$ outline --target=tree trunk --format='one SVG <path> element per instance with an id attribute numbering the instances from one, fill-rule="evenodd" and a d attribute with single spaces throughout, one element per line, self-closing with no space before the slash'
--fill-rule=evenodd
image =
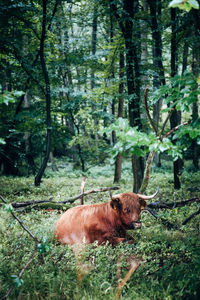
<path id="1" fill-rule="evenodd" d="M 124 103 L 123 93 L 124 91 L 124 84 L 123 80 L 124 74 L 124 52 L 122 49 L 120 52 L 119 72 L 120 83 L 119 84 L 119 90 L 118 109 L 118 118 L 121 117 L 123 117 Z M 114 182 L 119 182 L 119 181 L 121 178 L 122 165 L 122 161 L 123 159 L 121 154 L 119 153 L 116 158 L 115 165 Z"/>
<path id="2" fill-rule="evenodd" d="M 162 38 L 160 24 L 159 25 L 160 20 L 159 20 L 161 13 L 161 2 L 160 0 L 150 1 L 152 0 L 147 0 L 148 3 L 150 8 L 151 16 L 151 25 L 152 33 L 153 45 L 152 49 L 153 59 L 153 65 L 155 69 L 155 71 L 153 77 L 153 88 L 155 89 L 159 89 L 162 84 L 165 84 L 165 80 L 164 69 L 162 61 Z M 158 129 L 160 112 L 162 105 L 162 99 L 159 99 L 155 105 L 154 103 L 153 110 L 153 117 L 155 124 L 156 129 Z M 155 153 L 154 160 L 157 167 L 161 167 L 161 163 L 160 154 Z"/>
<path id="3" fill-rule="evenodd" d="M 54 172 L 58 171 L 58 168 L 56 164 L 54 158 L 52 150 L 49 155 L 49 160 L 51 163 L 51 167 Z"/>
<path id="4" fill-rule="evenodd" d="M 161 0 L 157 0 L 153 1 L 149 0 L 147 1 L 148 3 L 150 8 L 151 16 L 151 24 L 152 32 L 153 46 L 152 50 L 153 56 L 153 64 L 155 68 L 155 70 L 153 78 L 153 85 L 154 89 L 158 89 L 161 85 L 161 84 L 165 84 L 165 80 L 164 69 L 162 61 L 162 39 L 160 26 L 159 22 L 159 18 L 161 13 Z M 154 106 L 153 116 L 155 123 L 157 129 L 158 127 L 160 110 L 162 105 L 162 99 L 159 99 L 157 103 Z"/>
<path id="5" fill-rule="evenodd" d="M 199 76 L 200 66 L 199 60 L 200 58 L 200 51 L 199 47 L 200 37 L 199 39 L 200 33 L 200 21 L 199 10 L 197 13 L 195 9 L 193 9 L 192 14 L 193 12 L 194 24 L 194 38 L 196 39 L 196 43 L 193 43 L 193 56 L 192 71 L 195 79 L 196 78 Z M 197 142 L 195 138 L 192 143 L 193 157 L 193 164 L 196 170 L 199 169 L 199 161 L 197 149 Z M 193 103 L 192 116 L 193 123 L 194 122 L 198 120 L 198 96 L 196 96 L 196 102 Z M 198 87 L 198 85 L 196 85 L 195 89 L 199 88 Z"/>
<path id="6" fill-rule="evenodd" d="M 176 31 L 176 9 L 172 7 L 171 12 L 172 31 L 171 36 L 171 77 L 174 77 L 177 73 L 177 58 Z M 181 185 L 179 178 L 180 168 L 181 163 L 180 159 L 177 159 L 177 160 L 173 162 L 174 182 L 174 188 L 176 189 L 180 189 Z M 180 115 L 179 113 L 175 108 L 171 115 L 170 120 L 171 129 L 172 129 L 178 125 L 179 123 L 180 125 Z M 176 141 L 173 142 L 176 143 Z"/>
<path id="7" fill-rule="evenodd" d="M 43 12 L 42 31 L 40 43 L 40 58 L 42 70 L 45 82 L 45 88 L 46 108 L 46 121 L 47 125 L 46 140 L 46 151 L 44 159 L 42 164 L 35 179 L 35 185 L 38 186 L 40 185 L 42 176 L 43 176 L 45 170 L 49 159 L 50 150 L 51 138 L 51 98 L 50 85 L 48 71 L 46 65 L 44 54 L 44 44 L 46 36 L 47 8 L 47 0 L 43 0 Z"/>
<path id="8" fill-rule="evenodd" d="M 98 21 L 97 8 L 98 8 L 96 0 L 94 0 L 94 7 L 93 14 L 92 31 L 92 44 L 91 42 L 92 53 L 93 57 L 96 53 L 97 36 L 97 19 Z M 94 89 L 95 85 L 94 70 L 95 69 L 92 69 L 91 76 L 91 89 Z"/>
<path id="9" fill-rule="evenodd" d="M 147 76 L 146 70 L 148 63 L 148 42 L 147 44 L 148 38 L 148 25 L 146 21 L 141 21 L 141 64 L 143 67 L 143 72 L 141 78 L 144 88 L 146 87 L 149 81 L 148 74 Z M 143 11 L 146 13 L 148 13 L 148 5 L 147 0 L 142 0 Z"/>
<path id="10" fill-rule="evenodd" d="M 194 167 L 197 171 L 199 169 L 199 165 L 198 160 L 199 160 L 198 156 L 198 152 L 197 143 L 196 139 L 193 139 L 192 144 L 192 155 L 193 155 L 192 159 Z M 198 75 L 198 54 L 197 49 L 193 49 L 193 60 L 192 69 L 195 79 Z M 198 117 L 198 96 L 196 96 L 196 102 L 193 103 L 192 112 L 192 120 L 193 122 L 197 121 Z M 195 89 L 199 88 L 197 84 Z"/>
<path id="11" fill-rule="evenodd" d="M 30 173 L 29 169 L 31 170 L 34 175 L 35 173 L 35 165 L 32 153 L 32 149 L 31 136 L 29 132 L 25 132 L 24 137 L 25 147 L 26 159 L 30 168 L 28 167 L 28 176 Z M 30 99 L 29 92 L 26 88 L 26 92 L 23 96 L 24 98 L 22 102 L 23 103 L 24 101 L 24 107 L 25 109 L 29 109 L 30 107 Z M 18 113 L 20 108 L 18 104 L 16 111 L 16 115 Z M 28 81 L 29 77 L 27 80 Z"/>
<path id="12" fill-rule="evenodd" d="M 133 0 L 124 0 L 124 12 L 127 17 L 125 21 L 125 27 L 123 33 L 125 42 L 126 52 L 126 74 L 128 94 L 130 98 L 129 103 L 129 122 L 132 127 L 137 126 L 140 130 L 142 126 L 141 124 L 140 113 L 140 74 L 138 58 L 139 56 L 139 52 L 137 47 L 136 42 L 133 42 L 133 30 L 134 32 L 133 24 L 133 20 L 135 9 L 134 7 L 137 3 Z M 142 158 L 132 155 L 132 167 L 134 180 L 133 189 L 134 192 L 138 192 L 143 179 L 144 165 L 142 168 Z"/>

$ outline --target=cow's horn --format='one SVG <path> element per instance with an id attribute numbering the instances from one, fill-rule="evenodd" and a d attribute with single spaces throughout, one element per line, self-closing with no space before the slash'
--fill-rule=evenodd
<path id="1" fill-rule="evenodd" d="M 111 200 L 115 200 L 119 198 L 120 194 L 115 194 L 117 195 L 111 196 Z"/>
<path id="2" fill-rule="evenodd" d="M 155 193 L 153 195 L 145 196 L 147 195 L 138 194 L 139 198 L 143 199 L 144 200 L 149 200 L 153 198 L 158 194 L 159 190 L 158 188 Z"/>

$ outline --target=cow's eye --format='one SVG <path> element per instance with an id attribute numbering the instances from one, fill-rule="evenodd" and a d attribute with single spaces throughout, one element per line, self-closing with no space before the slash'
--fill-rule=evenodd
<path id="1" fill-rule="evenodd" d="M 125 210 L 125 213 L 130 213 L 130 209 L 128 208 L 123 209 Z"/>

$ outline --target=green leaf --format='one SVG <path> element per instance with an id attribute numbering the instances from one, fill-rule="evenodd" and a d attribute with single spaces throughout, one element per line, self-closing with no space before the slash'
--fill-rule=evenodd
<path id="1" fill-rule="evenodd" d="M 0 144 L 6 144 L 4 139 L 2 138 L 0 138 Z"/>
<path id="2" fill-rule="evenodd" d="M 10 204 L 4 204 L 3 207 L 4 211 L 9 212 L 9 213 L 14 211 L 14 209 L 12 205 Z"/>
<path id="3" fill-rule="evenodd" d="M 50 252 L 51 252 L 52 248 L 50 244 L 47 243 L 47 239 L 45 236 L 43 239 L 43 242 L 38 244 L 37 249 L 38 252 L 42 254 L 46 254 Z"/>
<path id="4" fill-rule="evenodd" d="M 199 9 L 199 5 L 197 1 L 195 0 L 174 0 L 170 2 L 168 7 L 173 8 L 179 7 L 177 8 L 184 10 L 188 12 L 193 8 L 195 9 Z"/>
<path id="5" fill-rule="evenodd" d="M 188 3 L 193 7 L 191 8 L 198 9 L 199 9 L 199 3 L 195 0 L 188 0 Z"/>
<path id="6" fill-rule="evenodd" d="M 13 94 L 15 97 L 20 97 L 25 94 L 23 91 L 14 91 Z"/>
<path id="7" fill-rule="evenodd" d="M 169 7 L 176 7 L 181 4 L 184 3 L 184 0 L 174 0 L 169 3 Z"/>
<path id="8" fill-rule="evenodd" d="M 16 287 L 20 287 L 24 282 L 23 279 L 20 278 L 16 275 L 11 275 L 11 276 L 13 279 L 15 283 Z"/>

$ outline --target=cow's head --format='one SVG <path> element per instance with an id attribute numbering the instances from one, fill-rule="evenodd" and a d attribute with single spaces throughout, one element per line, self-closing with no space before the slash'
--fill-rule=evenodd
<path id="1" fill-rule="evenodd" d="M 140 217 L 141 213 L 146 207 L 147 205 L 146 200 L 152 199 L 158 192 L 157 190 L 156 193 L 152 195 L 148 196 L 139 194 L 136 194 L 131 192 L 127 193 L 123 193 L 116 195 L 112 196 L 110 204 L 111 204 L 111 206 L 116 212 L 119 216 L 120 220 L 125 228 L 128 229 L 136 229 L 141 227 Z"/>

